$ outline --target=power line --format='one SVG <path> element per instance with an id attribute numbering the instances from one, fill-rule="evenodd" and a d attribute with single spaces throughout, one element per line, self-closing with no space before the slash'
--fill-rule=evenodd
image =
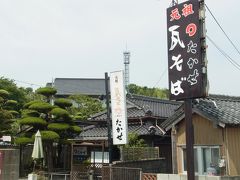
<path id="1" fill-rule="evenodd" d="M 27 82 L 14 79 L 13 78 L 14 81 L 19 82 L 25 84 L 31 85 L 32 87 L 32 85 L 40 87 L 43 87 L 40 85 L 36 84 Z"/>
<path id="2" fill-rule="evenodd" d="M 219 27 L 227 38 L 234 48 L 238 53 L 240 56 L 240 52 L 237 47 L 230 38 L 224 30 L 220 24 L 217 20 L 216 18 L 211 11 L 207 5 L 205 4 L 206 7 L 209 12 Z"/>
<path id="3" fill-rule="evenodd" d="M 160 81 L 161 81 L 165 74 L 167 70 L 167 68 L 165 68 L 165 69 L 161 75 L 159 79 L 154 86 L 155 88 Z"/>
<path id="4" fill-rule="evenodd" d="M 229 62 L 239 70 L 240 70 L 240 65 L 234 60 L 225 52 L 218 46 L 217 45 L 209 36 L 206 36 L 207 38 L 216 48 Z"/>

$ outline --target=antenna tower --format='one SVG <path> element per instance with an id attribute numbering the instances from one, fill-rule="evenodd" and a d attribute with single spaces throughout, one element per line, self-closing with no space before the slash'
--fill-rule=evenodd
<path id="1" fill-rule="evenodd" d="M 125 71 L 124 70 L 125 74 L 125 84 L 126 90 L 129 84 L 129 71 L 130 57 L 130 51 L 124 51 L 123 53 L 124 57 L 124 61 Z"/>
<path id="2" fill-rule="evenodd" d="M 178 4 L 178 0 L 172 0 L 172 6 L 174 6 Z"/>

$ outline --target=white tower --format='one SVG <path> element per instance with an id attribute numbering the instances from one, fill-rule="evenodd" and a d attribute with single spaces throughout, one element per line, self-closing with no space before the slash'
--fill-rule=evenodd
<path id="1" fill-rule="evenodd" d="M 124 61 L 125 71 L 124 70 L 125 74 L 125 86 L 127 87 L 129 84 L 129 71 L 130 57 L 130 52 L 128 51 L 124 51 L 126 52 L 123 52 L 124 57 Z"/>

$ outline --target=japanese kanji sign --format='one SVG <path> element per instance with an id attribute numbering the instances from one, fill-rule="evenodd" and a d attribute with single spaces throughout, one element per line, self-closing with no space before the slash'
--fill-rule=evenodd
<path id="1" fill-rule="evenodd" d="M 127 136 L 128 130 L 127 122 L 126 105 L 126 99 L 124 82 L 123 71 L 118 71 L 110 73 L 110 86 L 111 98 L 112 118 L 112 128 L 113 144 L 127 144 L 128 140 L 128 134 Z"/>
<path id="2" fill-rule="evenodd" d="M 199 17 L 199 9 L 200 5 L 198 0 L 190 0 L 185 2 L 169 8 L 167 10 L 167 23 L 168 45 L 168 64 L 169 80 L 170 100 L 180 100 L 184 99 L 191 98 L 205 97 L 206 92 L 206 68 L 203 62 L 202 56 L 201 35 L 202 28 Z"/>

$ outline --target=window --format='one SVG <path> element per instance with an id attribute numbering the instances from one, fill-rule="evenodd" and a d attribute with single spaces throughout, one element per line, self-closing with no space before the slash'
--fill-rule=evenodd
<path id="1" fill-rule="evenodd" d="M 195 146 L 194 149 L 194 159 L 195 173 L 200 175 L 203 174 L 207 174 L 207 170 L 210 166 L 210 164 L 214 165 L 218 173 L 219 171 L 218 163 L 220 158 L 220 153 L 219 146 Z M 182 148 L 183 162 L 183 172 L 185 173 L 187 170 L 186 151 L 186 147 Z"/>
<path id="2" fill-rule="evenodd" d="M 219 148 L 215 147 L 205 147 L 203 148 L 202 148 L 203 164 L 203 172 L 206 173 L 207 173 L 207 168 L 209 168 L 211 164 L 216 168 L 217 171 L 218 169 L 218 164 L 220 155 L 219 150 Z"/>
<path id="3" fill-rule="evenodd" d="M 194 149 L 194 165 L 195 173 L 198 173 L 198 162 L 197 164 L 198 160 L 197 154 L 197 150 L 195 147 Z M 187 159 L 186 154 L 186 148 L 184 148 L 183 151 L 184 164 L 183 168 L 184 166 L 184 171 L 187 171 L 187 161 L 186 157 Z"/>

